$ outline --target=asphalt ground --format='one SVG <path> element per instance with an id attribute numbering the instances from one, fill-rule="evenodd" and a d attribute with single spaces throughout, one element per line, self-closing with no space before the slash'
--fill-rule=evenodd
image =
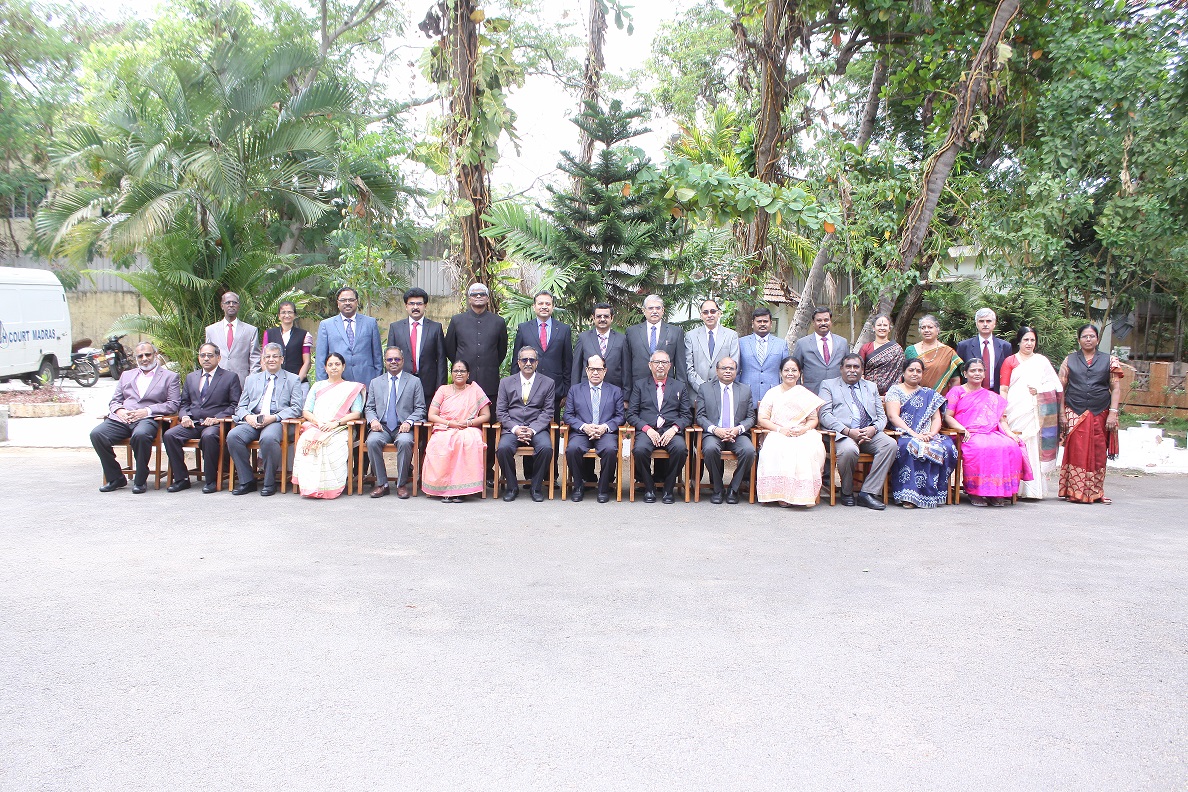
<path id="1" fill-rule="evenodd" d="M 332 502 L 199 493 L 100 494 L 98 462 L 91 451 L 3 449 L 0 466 L 0 790 L 816 790 L 1019 789 L 1182 790 L 1188 787 L 1188 541 L 1184 477 L 1108 477 L 1111 507 L 1047 502 L 995 509 L 958 506 L 931 511 L 821 507 L 808 512 L 747 505 L 485 502 L 446 505 L 427 499 L 344 497 Z"/>

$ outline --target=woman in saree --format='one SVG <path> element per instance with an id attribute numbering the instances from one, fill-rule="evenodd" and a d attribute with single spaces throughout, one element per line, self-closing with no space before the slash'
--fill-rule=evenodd
<path id="1" fill-rule="evenodd" d="M 1064 454 L 1059 477 L 1059 496 L 1076 503 L 1112 503 L 1104 494 L 1104 483 L 1108 456 L 1117 453 L 1118 408 L 1121 392 L 1122 370 L 1109 355 L 1097 350 L 1100 336 L 1096 327 L 1086 324 L 1078 332 L 1079 349 L 1068 356 L 1062 364 L 1058 375 L 1064 390 L 1064 400 L 1060 423 L 1061 432 L 1064 437 Z"/>
<path id="2" fill-rule="evenodd" d="M 1006 419 L 1012 431 L 1021 436 L 1034 480 L 1020 482 L 1019 498 L 1042 500 L 1047 489 L 1046 476 L 1055 470 L 1059 443 L 1059 416 L 1063 401 L 1063 387 L 1057 373 L 1047 358 L 1035 351 L 1039 336 L 1033 327 L 1024 326 L 1019 329 L 1016 341 L 1017 353 L 1003 361 L 1000 376 L 1000 393 L 1007 400 Z"/>
<path id="3" fill-rule="evenodd" d="M 918 325 L 922 341 L 908 347 L 905 353 L 906 359 L 920 359 L 924 365 L 924 374 L 921 380 L 921 386 L 947 393 L 946 389 L 959 384 L 958 375 L 962 363 L 955 350 L 939 341 L 939 324 L 935 317 L 929 314 L 920 319 Z"/>
<path id="4" fill-rule="evenodd" d="M 428 421 L 433 427 L 426 449 L 422 475 L 422 489 L 427 495 L 441 497 L 443 503 L 461 503 L 465 495 L 481 493 L 484 487 L 485 445 L 482 427 L 491 417 L 490 401 L 480 386 L 470 381 L 470 367 L 467 361 L 459 359 L 454 362 L 452 369 L 453 381 L 441 386 L 434 395 L 428 409 Z"/>
<path id="5" fill-rule="evenodd" d="M 1031 478 L 1030 473 L 1024 473 L 1025 456 L 1020 441 L 1013 435 L 1005 419 L 1006 399 L 984 387 L 986 370 L 981 358 L 971 358 L 965 365 L 966 384 L 954 386 L 947 394 L 948 412 L 945 419 L 948 426 L 962 433 L 963 481 L 973 506 L 1002 505 L 1010 500 L 1018 491 L 1021 478 Z"/>
<path id="6" fill-rule="evenodd" d="M 905 353 L 902 347 L 891 338 L 892 324 L 889 317 L 885 315 L 880 315 L 875 318 L 873 325 L 875 340 L 867 343 L 860 348 L 858 353 L 864 364 L 864 378 L 875 383 L 881 396 L 885 397 L 890 387 L 899 381 L 905 360 Z"/>
<path id="7" fill-rule="evenodd" d="M 956 447 L 950 437 L 940 433 L 946 404 L 945 398 L 934 390 L 920 385 L 924 370 L 923 363 L 918 358 L 906 362 L 903 371 L 903 383 L 892 386 L 885 396 L 885 409 L 890 425 L 900 430 L 898 455 L 890 471 L 891 497 L 905 507 L 935 508 L 947 501 L 949 479 L 957 464 L 958 458 Z"/>
<path id="8" fill-rule="evenodd" d="M 756 485 L 759 502 L 777 502 L 785 506 L 813 506 L 818 502 L 821 485 L 821 474 L 825 458 L 825 448 L 819 433 L 815 430 L 818 424 L 817 410 L 825 401 L 800 384 L 801 372 L 795 359 L 783 358 L 780 366 L 781 384 L 769 389 L 758 408 L 758 426 L 767 431 L 758 460 Z"/>
<path id="9" fill-rule="evenodd" d="M 364 385 L 342 379 L 346 361 L 339 353 L 330 353 L 325 364 L 327 379 L 315 383 L 306 398 L 303 415 L 304 420 L 296 447 L 292 480 L 304 498 L 336 499 L 345 488 L 350 469 L 351 433 L 348 423 L 361 417 L 364 405 Z"/>

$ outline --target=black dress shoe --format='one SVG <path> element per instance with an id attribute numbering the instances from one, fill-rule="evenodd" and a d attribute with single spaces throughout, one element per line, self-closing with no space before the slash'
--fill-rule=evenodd
<path id="1" fill-rule="evenodd" d="M 839 500 L 842 505 L 846 506 L 851 507 L 855 505 L 855 498 L 853 494 L 844 494 L 844 493 L 839 496 Z"/>
<path id="2" fill-rule="evenodd" d="M 213 493 L 217 491 L 217 485 L 214 481 L 205 483 L 202 489 L 203 494 L 209 494 Z"/>
<path id="3" fill-rule="evenodd" d="M 712 504 L 721 504 L 723 501 L 723 495 L 719 492 L 714 492 L 709 499 Z"/>
<path id="4" fill-rule="evenodd" d="M 259 491 L 261 496 L 267 497 L 276 494 L 278 487 L 276 486 L 272 486 L 270 487 L 266 486 L 259 489 Z"/>
<path id="5" fill-rule="evenodd" d="M 609 493 L 598 492 L 597 497 L 597 503 L 605 503 L 609 501 L 611 497 Z"/>
<path id="6" fill-rule="evenodd" d="M 191 487 L 191 483 L 188 478 L 174 482 L 167 487 L 167 492 L 173 493 L 192 488 Z"/>
<path id="7" fill-rule="evenodd" d="M 732 490 L 727 492 L 726 499 L 726 504 L 737 504 L 739 501 L 739 497 L 737 492 Z"/>
<path id="8" fill-rule="evenodd" d="M 543 502 L 545 498 L 542 492 L 537 490 L 531 490 L 531 497 L 533 501 L 538 503 Z"/>
<path id="9" fill-rule="evenodd" d="M 511 487 L 506 490 L 503 496 L 503 500 L 506 502 L 511 502 L 515 500 L 517 496 L 518 492 L 518 487 Z"/>
<path id="10" fill-rule="evenodd" d="M 656 503 L 656 495 L 655 491 L 651 490 L 644 491 L 643 499 L 645 503 Z"/>
<path id="11" fill-rule="evenodd" d="M 662 502 L 666 504 L 671 504 L 675 502 L 675 500 L 672 491 L 666 489 L 662 497 Z"/>
<path id="12" fill-rule="evenodd" d="M 875 510 L 883 510 L 886 508 L 885 504 L 869 493 L 859 492 L 857 495 L 857 503 L 867 508 Z"/>
<path id="13" fill-rule="evenodd" d="M 144 494 L 147 490 L 147 485 L 139 483 L 133 482 L 131 490 L 133 494 Z"/>
<path id="14" fill-rule="evenodd" d="M 243 495 L 257 490 L 257 484 L 255 480 L 251 480 L 240 484 L 240 486 L 231 491 L 233 495 Z"/>
<path id="15" fill-rule="evenodd" d="M 109 482 L 103 485 L 98 490 L 105 493 L 114 491 L 127 486 L 128 482 L 126 478 L 123 478 L 116 481 Z"/>
<path id="16" fill-rule="evenodd" d="M 582 501 L 584 497 L 584 487 L 580 486 L 574 490 L 571 496 L 571 501 L 577 503 Z"/>

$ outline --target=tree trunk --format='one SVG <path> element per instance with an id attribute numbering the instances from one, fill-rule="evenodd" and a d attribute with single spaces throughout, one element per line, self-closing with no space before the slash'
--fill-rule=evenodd
<path id="1" fill-rule="evenodd" d="M 587 102 L 599 102 L 601 78 L 606 65 L 603 52 L 608 26 L 605 7 L 602 0 L 590 0 L 590 16 L 588 49 L 584 72 L 580 112 L 584 111 Z M 580 134 L 577 160 L 585 165 L 592 161 L 594 145 L 593 139 L 583 130 Z M 575 178 L 573 189 L 575 194 L 580 194 L 582 184 L 580 178 Z"/>
<path id="2" fill-rule="evenodd" d="M 1019 10 L 1020 0 L 1000 0 L 986 35 L 966 75 L 957 85 L 955 105 L 948 134 L 942 146 L 925 165 L 922 182 L 925 187 L 909 209 L 899 249 L 900 261 L 896 263 L 886 285 L 880 291 L 878 301 L 871 316 L 883 313 L 890 315 L 901 288 L 902 276 L 915 266 L 927 235 L 933 215 L 948 176 L 960 151 L 965 145 L 971 119 L 977 106 L 985 96 L 989 76 L 997 69 L 997 47 L 1008 24 Z M 864 343 L 874 336 L 869 318 L 856 344 Z"/>
<path id="3" fill-rule="evenodd" d="M 875 64 L 864 110 L 858 133 L 857 144 L 860 149 L 864 148 L 872 135 L 878 112 L 881 91 L 886 82 L 888 66 L 888 57 L 885 53 Z"/>
<path id="4" fill-rule="evenodd" d="M 898 320 L 895 324 L 895 340 L 903 347 L 907 347 L 907 338 L 912 326 L 911 320 L 922 304 L 926 288 L 923 282 L 918 282 L 912 287 L 904 301 L 898 316 Z"/>

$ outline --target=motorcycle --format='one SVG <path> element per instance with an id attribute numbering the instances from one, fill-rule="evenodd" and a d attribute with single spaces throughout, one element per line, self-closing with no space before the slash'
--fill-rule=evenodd
<path id="1" fill-rule="evenodd" d="M 113 336 L 107 339 L 102 348 L 108 368 L 108 372 L 112 378 L 118 380 L 123 372 L 133 367 L 133 362 L 128 352 L 120 341 L 124 336 Z"/>
<path id="2" fill-rule="evenodd" d="M 74 379 L 80 386 L 89 388 L 95 385 L 99 378 L 99 361 L 103 359 L 103 353 L 90 347 L 91 339 L 86 338 L 72 344 L 71 365 L 59 369 L 59 377 L 63 379 Z"/>

